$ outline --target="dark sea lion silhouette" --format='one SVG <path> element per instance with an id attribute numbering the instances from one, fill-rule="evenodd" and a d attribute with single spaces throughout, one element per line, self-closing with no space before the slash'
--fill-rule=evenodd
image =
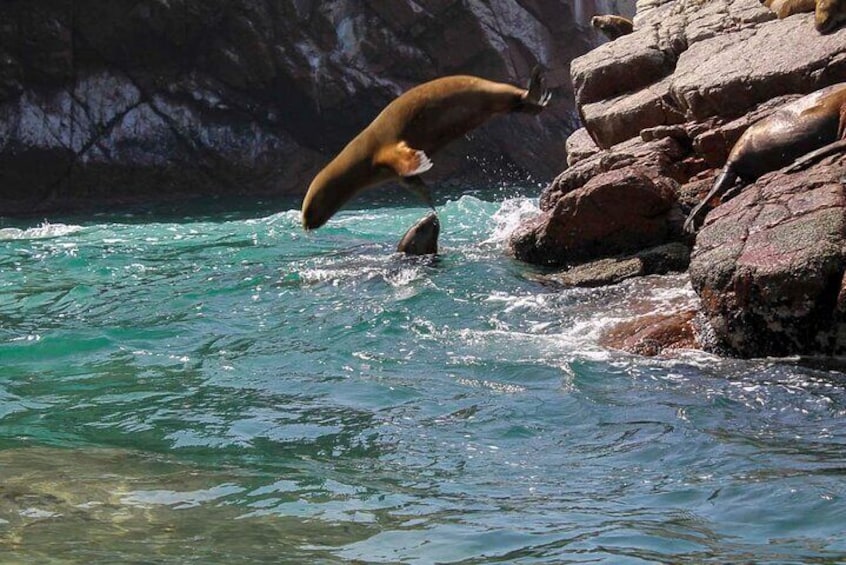
<path id="1" fill-rule="evenodd" d="M 403 253 L 410 255 L 425 255 L 436 254 L 438 249 L 438 240 L 440 229 L 440 223 L 436 213 L 430 212 L 429 214 L 414 224 L 405 234 L 397 246 L 397 251 Z"/>

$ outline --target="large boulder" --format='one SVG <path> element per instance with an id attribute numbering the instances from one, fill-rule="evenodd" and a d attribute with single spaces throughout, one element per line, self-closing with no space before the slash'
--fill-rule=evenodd
<path id="1" fill-rule="evenodd" d="M 588 143 L 581 159 L 559 175 L 543 192 L 540 199 L 541 214 L 516 229 L 509 237 L 509 249 L 516 258 L 534 264 L 565 267 L 622 254 L 636 252 L 645 248 L 681 240 L 682 209 L 678 205 L 680 191 L 679 183 L 687 180 L 695 172 L 703 170 L 701 164 L 685 161 L 691 151 L 683 146 L 691 141 L 682 142 L 673 135 L 660 136 L 647 142 L 640 139 L 629 141 L 611 149 L 591 153 Z"/>
<path id="2" fill-rule="evenodd" d="M 801 14 L 780 20 L 757 0 L 675 0 L 639 4 L 634 33 L 597 48 L 573 61 L 571 71 L 578 108 L 585 126 L 600 147 L 607 148 L 638 135 L 641 129 L 715 117 L 730 119 L 739 117 L 760 103 L 782 94 L 807 93 L 843 79 L 846 74 L 846 57 L 844 53 L 844 30 L 821 36 L 813 30 L 813 14 Z"/>
<path id="3" fill-rule="evenodd" d="M 607 256 L 633 251 L 666 242 L 671 229 L 671 212 L 676 201 L 676 189 L 672 180 L 665 177 L 650 177 L 646 169 L 636 166 L 630 166 L 600 174 L 578 189 L 569 192 L 557 200 L 555 204 L 513 235 L 510 242 L 511 248 L 518 259 L 534 263 L 562 266 L 586 261 L 596 257 Z"/>
<path id="4" fill-rule="evenodd" d="M 709 215 L 697 238 L 690 265 L 691 282 L 701 299 L 702 307 L 718 335 L 734 350 L 743 355 L 846 354 L 846 186 L 846 155 L 840 155 L 804 171 L 792 174 L 771 173 L 745 189 L 738 197 L 718 207 Z"/>
<path id="5" fill-rule="evenodd" d="M 556 103 L 536 118 L 524 115 L 495 120 L 436 156 L 435 180 L 452 174 L 466 182 L 489 182 L 515 174 L 550 178 L 564 165 L 563 140 L 576 124 L 567 71 L 571 59 L 587 50 L 595 42 L 591 30 L 580 28 L 572 12 L 553 0 L 446 2 L 439 0 L 289 0 L 271 3 L 258 0 L 39 0 L 0 1 L 0 214 L 37 213 L 72 206 L 84 207 L 124 200 L 155 200 L 181 194 L 303 193 L 314 173 L 393 98 L 415 84 L 446 74 L 471 73 L 497 80 L 524 83 L 537 62 L 549 70 L 548 83 L 555 90 Z"/>

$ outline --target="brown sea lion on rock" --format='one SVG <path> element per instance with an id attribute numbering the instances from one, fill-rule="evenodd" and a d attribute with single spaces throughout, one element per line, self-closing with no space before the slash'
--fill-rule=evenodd
<path id="1" fill-rule="evenodd" d="M 306 230 L 319 228 L 349 200 L 361 190 L 392 180 L 400 180 L 434 209 L 430 193 L 419 175 L 432 167 L 430 156 L 450 142 L 482 124 L 494 115 L 513 111 L 538 113 L 547 105 L 551 94 L 544 87 L 540 70 L 535 68 L 527 89 L 470 76 L 450 76 L 431 81 L 408 90 L 393 101 L 314 178 L 305 196 L 302 207 L 302 222 Z"/>
<path id="2" fill-rule="evenodd" d="M 439 220 L 437 216 L 434 212 L 430 212 L 429 214 L 417 222 L 408 230 L 399 243 L 397 247 L 398 252 L 410 255 L 425 255 L 436 254 L 438 249 L 438 240 L 440 228 Z"/>
<path id="3" fill-rule="evenodd" d="M 604 15 L 596 15 L 591 18 L 591 25 L 606 36 L 611 41 L 628 34 L 632 33 L 633 29 L 633 23 L 630 19 L 617 15 L 608 14 Z"/>
<path id="4" fill-rule="evenodd" d="M 815 28 L 821 33 L 825 34 L 833 31 L 846 21 L 846 0 L 817 0 L 815 11 Z"/>
<path id="5" fill-rule="evenodd" d="M 752 182 L 765 173 L 784 167 L 801 157 L 796 166 L 804 165 L 809 159 L 818 158 L 824 154 L 846 148 L 846 82 L 827 87 L 791 102 L 749 127 L 736 142 L 722 171 L 708 195 L 691 211 L 684 225 L 685 231 L 692 233 L 697 229 L 707 211 L 711 200 L 732 188 L 738 178 L 744 183 Z"/>
<path id="6" fill-rule="evenodd" d="M 800 13 L 815 12 L 815 28 L 822 34 L 831 32 L 846 20 L 846 0 L 761 0 L 763 4 L 775 13 L 780 20 L 789 16 Z"/>

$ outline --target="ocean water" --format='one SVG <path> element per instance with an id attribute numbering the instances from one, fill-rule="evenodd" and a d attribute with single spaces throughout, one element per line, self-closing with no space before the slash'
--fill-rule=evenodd
<path id="1" fill-rule="evenodd" d="M 696 301 L 685 276 L 651 277 L 603 289 L 558 291 L 532 281 L 533 268 L 507 258 L 504 241 L 515 224 L 537 212 L 535 201 L 519 194 L 456 194 L 440 200 L 441 253 L 436 259 L 397 257 L 393 249 L 405 229 L 427 212 L 403 200 L 361 201 L 312 234 L 302 233 L 294 200 L 234 208 L 224 205 L 25 222 L 2 220 L 0 231 L 0 562 L 7 563 L 830 563 L 846 561 L 846 375 L 835 370 L 806 368 L 790 360 L 726 360 L 690 350 L 672 359 L 648 359 L 602 348 L 600 333 L 634 314 L 665 310 Z"/>

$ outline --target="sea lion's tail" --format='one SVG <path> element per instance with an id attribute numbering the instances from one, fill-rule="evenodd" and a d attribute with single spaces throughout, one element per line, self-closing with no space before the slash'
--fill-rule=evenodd
<path id="1" fill-rule="evenodd" d="M 539 65 L 534 67 L 530 81 L 526 91 L 521 100 L 520 111 L 536 114 L 543 110 L 547 105 L 551 97 L 551 93 L 545 86 L 540 66 Z"/>

